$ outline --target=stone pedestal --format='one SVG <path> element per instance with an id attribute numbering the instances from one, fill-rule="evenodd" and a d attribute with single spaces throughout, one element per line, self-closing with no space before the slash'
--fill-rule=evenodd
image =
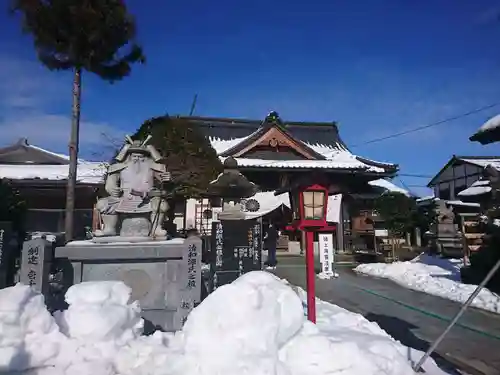
<path id="1" fill-rule="evenodd" d="M 121 221 L 120 232 L 120 237 L 146 237 L 150 236 L 151 226 L 149 216 L 129 216 L 125 215 Z"/>
<path id="2" fill-rule="evenodd" d="M 181 328 L 188 314 L 201 299 L 201 255 L 202 245 L 200 237 L 192 237 L 186 240 L 178 239 L 166 241 L 155 241 L 131 243 L 95 243 L 91 241 L 73 241 L 62 247 L 56 248 L 55 255 L 57 262 L 67 262 L 68 272 L 72 273 L 72 284 L 88 281 L 121 280 L 132 289 L 132 299 L 139 301 L 145 319 L 167 331 L 174 331 Z"/>

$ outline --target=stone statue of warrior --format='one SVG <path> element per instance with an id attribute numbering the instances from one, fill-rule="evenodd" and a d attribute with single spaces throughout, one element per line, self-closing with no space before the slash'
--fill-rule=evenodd
<path id="1" fill-rule="evenodd" d="M 109 196 L 99 199 L 95 208 L 100 212 L 104 228 L 93 233 L 97 237 L 117 235 L 117 228 L 120 216 L 123 220 L 120 236 L 142 236 L 150 234 L 154 237 L 164 237 L 166 232 L 161 226 L 168 207 L 167 202 L 162 198 L 163 190 L 155 188 L 155 181 L 163 183 L 171 180 L 170 173 L 166 171 L 165 165 L 158 163 L 161 157 L 157 150 L 151 145 L 147 145 L 152 136 L 148 136 L 144 142 L 134 141 L 127 136 L 126 143 L 115 158 L 117 162 L 109 166 L 106 178 L 105 189 Z M 141 218 L 143 220 L 144 216 L 148 217 L 147 229 L 143 226 L 144 221 L 137 222 L 141 224 L 134 224 L 124 233 L 125 220 Z"/>

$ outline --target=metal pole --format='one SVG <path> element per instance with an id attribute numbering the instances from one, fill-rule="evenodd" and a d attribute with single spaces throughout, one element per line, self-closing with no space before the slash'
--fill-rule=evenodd
<path id="1" fill-rule="evenodd" d="M 456 323 L 475 298 L 489 281 L 497 271 L 500 267 L 500 259 L 493 267 L 489 272 L 484 279 L 474 291 L 463 305 L 459 311 L 453 319 L 449 324 L 443 333 L 439 336 L 413 368 L 414 371 L 419 371 L 423 364 L 440 343 L 446 335 Z"/>
<path id="2" fill-rule="evenodd" d="M 315 297 L 316 299 L 315 290 L 315 272 L 314 249 L 314 232 L 310 231 L 305 231 L 306 239 L 306 262 L 307 302 L 307 310 L 308 320 L 316 324 L 316 310 Z"/>

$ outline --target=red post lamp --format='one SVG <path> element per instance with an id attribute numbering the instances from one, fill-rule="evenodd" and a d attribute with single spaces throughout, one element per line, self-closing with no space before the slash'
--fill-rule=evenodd
<path id="1" fill-rule="evenodd" d="M 286 229 L 291 230 L 300 230 L 305 232 L 306 236 L 306 263 L 307 297 L 307 311 L 308 319 L 315 324 L 316 320 L 315 287 L 314 237 L 314 231 L 327 231 L 332 230 L 336 227 L 329 227 L 326 218 L 328 203 L 328 187 L 318 184 L 312 185 L 304 185 L 294 188 L 289 192 L 293 215 L 293 223 Z"/>

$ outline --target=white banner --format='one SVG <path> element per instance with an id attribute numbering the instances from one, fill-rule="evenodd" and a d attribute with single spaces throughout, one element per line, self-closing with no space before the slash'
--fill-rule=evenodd
<path id="1" fill-rule="evenodd" d="M 319 253 L 320 261 L 322 265 L 322 272 L 324 275 L 333 276 L 333 272 L 332 265 L 334 261 L 334 253 L 333 238 L 333 234 L 329 233 L 319 233 Z"/>

